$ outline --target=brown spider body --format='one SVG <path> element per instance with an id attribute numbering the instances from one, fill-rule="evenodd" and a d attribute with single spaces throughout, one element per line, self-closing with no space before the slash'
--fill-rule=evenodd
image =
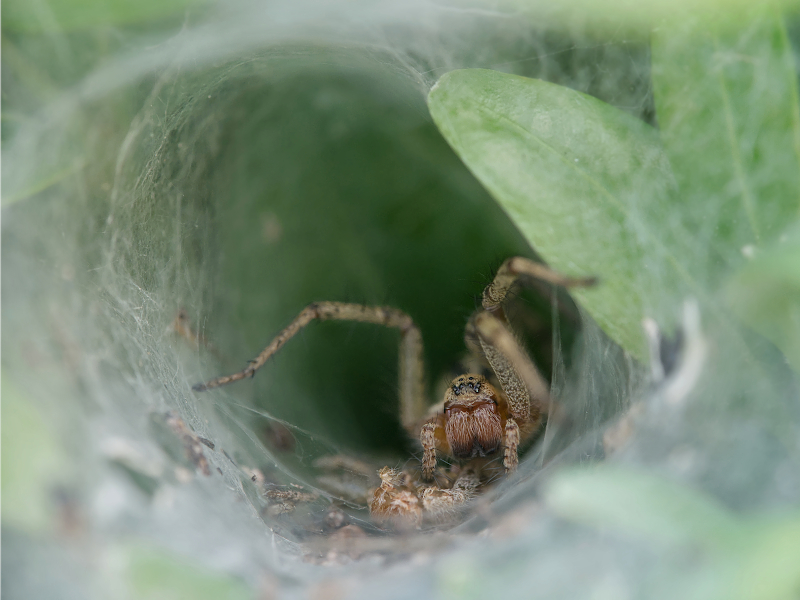
<path id="1" fill-rule="evenodd" d="M 459 459 L 468 459 L 492 455 L 502 446 L 504 428 L 509 415 L 507 397 L 488 382 L 484 376 L 475 374 L 465 374 L 454 379 L 447 390 L 443 404 L 437 414 L 424 422 L 435 426 L 434 441 L 437 452 Z"/>

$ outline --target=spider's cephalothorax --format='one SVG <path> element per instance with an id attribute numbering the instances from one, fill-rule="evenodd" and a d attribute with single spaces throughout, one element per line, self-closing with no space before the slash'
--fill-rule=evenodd
<path id="1" fill-rule="evenodd" d="M 549 406 L 549 387 L 509 328 L 503 308 L 509 291 L 520 277 L 532 277 L 560 286 L 592 285 L 595 278 L 568 278 L 526 258 L 513 257 L 503 263 L 491 284 L 484 290 L 481 310 L 474 315 L 468 326 L 469 338 L 477 340 L 483 365 L 490 367 L 499 384 L 495 387 L 483 375 L 465 374 L 453 380 L 442 402 L 429 409 L 426 395 L 421 333 L 411 317 L 399 309 L 337 302 L 317 302 L 309 305 L 242 371 L 193 386 L 194 391 L 203 391 L 252 376 L 290 339 L 313 320 L 340 320 L 366 322 L 398 329 L 401 333 L 399 359 L 400 420 L 410 435 L 418 436 L 423 449 L 421 476 L 423 481 L 432 482 L 438 453 L 466 462 L 463 473 L 450 488 L 440 488 L 426 484 L 419 488 L 406 477 L 400 485 L 397 472 L 390 470 L 382 475 L 383 486 L 376 491 L 370 507 L 374 516 L 391 515 L 398 511 L 413 517 L 419 504 L 408 503 L 406 496 L 413 496 L 422 502 L 423 511 L 440 512 L 471 497 L 479 483 L 481 468 L 502 450 L 505 471 L 513 471 L 518 463 L 518 444 L 535 433 Z"/>
<path id="2" fill-rule="evenodd" d="M 456 458 L 464 459 L 487 455 L 495 452 L 501 446 L 505 415 L 501 415 L 499 406 L 501 401 L 498 393 L 482 375 L 463 375 L 453 380 L 446 394 L 444 406 L 444 427 L 450 454 Z"/>

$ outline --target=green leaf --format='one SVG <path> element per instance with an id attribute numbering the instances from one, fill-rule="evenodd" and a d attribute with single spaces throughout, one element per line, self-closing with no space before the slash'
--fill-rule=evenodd
<path id="1" fill-rule="evenodd" d="M 781 349 L 795 370 L 800 371 L 800 229 L 796 229 L 792 234 L 786 236 L 782 241 L 759 253 L 737 273 L 731 278 L 726 287 L 727 301 L 733 310 L 742 320 L 774 343 Z"/>
<path id="2" fill-rule="evenodd" d="M 681 206 L 700 245 L 711 250 L 697 257 L 704 262 L 708 256 L 707 274 L 711 282 L 743 260 L 741 250 L 775 240 L 787 225 L 800 217 L 800 106 L 798 102 L 796 68 L 783 19 L 775 11 L 760 4 L 749 11 L 748 23 L 733 31 L 723 19 L 707 20 L 692 17 L 657 30 L 652 43 L 652 73 L 656 106 L 664 144 L 680 188 Z"/>
<path id="3" fill-rule="evenodd" d="M 640 537 L 650 541 L 670 543 L 697 543 L 713 547 L 725 547 L 740 534 L 735 516 L 709 498 L 686 487 L 652 475 L 618 467 L 609 464 L 589 469 L 563 471 L 554 476 L 545 489 L 545 502 L 559 515 L 573 521 Z"/>
<path id="4" fill-rule="evenodd" d="M 551 267 L 570 275 L 597 275 L 602 283 L 594 289 L 574 291 L 575 298 L 593 316 L 609 336 L 634 355 L 644 359 L 644 346 L 640 323 L 646 314 L 658 317 L 669 315 L 677 294 L 697 287 L 683 265 L 688 255 L 671 235 L 680 228 L 670 226 L 669 196 L 673 179 L 655 131 L 648 125 L 596 99 L 567 88 L 545 82 L 486 70 L 461 70 L 447 73 L 431 91 L 428 100 L 430 111 L 441 132 L 469 168 L 497 200 L 536 251 Z"/>

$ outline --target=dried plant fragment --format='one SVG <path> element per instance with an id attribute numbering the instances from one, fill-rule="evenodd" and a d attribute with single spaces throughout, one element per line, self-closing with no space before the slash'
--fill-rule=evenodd
<path id="1" fill-rule="evenodd" d="M 304 491 L 296 486 L 292 485 L 293 489 L 289 489 L 285 487 L 278 487 L 265 490 L 264 496 L 270 500 L 270 504 L 267 509 L 267 513 L 274 516 L 280 514 L 285 514 L 293 512 L 299 504 L 310 503 L 317 499 L 318 495 L 314 493 Z"/>
<path id="2" fill-rule="evenodd" d="M 166 421 L 168 425 L 183 443 L 186 455 L 190 462 L 206 476 L 211 474 L 209 463 L 204 454 L 203 447 L 206 446 L 213 449 L 214 445 L 204 438 L 198 437 L 185 423 L 178 415 L 171 411 L 166 414 Z"/>

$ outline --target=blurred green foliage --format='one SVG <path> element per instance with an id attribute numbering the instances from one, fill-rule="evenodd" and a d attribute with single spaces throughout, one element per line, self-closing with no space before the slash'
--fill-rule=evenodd
<path id="1" fill-rule="evenodd" d="M 720 278 L 745 261 L 744 248 L 755 250 L 775 240 L 800 217 L 800 110 L 796 64 L 784 17 L 770 8 L 761 5 L 747 11 L 747 24 L 734 32 L 726 30 L 724 20 L 711 22 L 689 18 L 678 24 L 659 28 L 653 39 L 653 84 L 661 138 L 676 178 L 679 192 L 674 196 L 674 209 L 685 215 L 686 225 L 702 247 L 708 249 L 707 257 L 695 256 L 709 287 L 719 283 Z"/>
<path id="2" fill-rule="evenodd" d="M 686 598 L 761 600 L 789 600 L 797 597 L 800 583 L 800 511 L 741 517 L 727 510 L 715 500 L 700 492 L 643 471 L 607 465 L 581 470 L 564 470 L 548 482 L 543 496 L 546 504 L 569 521 L 586 525 L 608 534 L 620 534 L 638 538 L 653 546 L 661 544 L 696 558 L 695 566 L 665 579 L 658 597 L 668 597 L 671 592 Z"/>
<path id="3" fill-rule="evenodd" d="M 118 26 L 160 20 L 185 11 L 189 7 L 208 4 L 210 0 L 50 0 L 46 2 L 38 2 L 26 0 L 7 0 L 3 5 L 2 21 L 4 30 L 32 34 L 75 31 L 86 31 L 110 25 Z"/>
<path id="4" fill-rule="evenodd" d="M 742 267 L 726 284 L 727 302 L 742 319 L 780 348 L 795 371 L 800 372 L 800 239 L 796 228 L 778 241 L 768 245 L 756 253 L 752 260 Z"/>
<path id="5" fill-rule="evenodd" d="M 125 567 L 123 572 L 126 580 L 121 581 L 119 587 L 130 591 L 133 598 L 149 598 L 161 600 L 182 600 L 190 597 L 196 600 L 246 600 L 256 597 L 255 593 L 244 581 L 202 567 L 171 553 L 143 544 L 136 545 L 132 544 L 112 550 L 121 553 L 121 561 Z"/>
<path id="6" fill-rule="evenodd" d="M 68 460 L 58 439 L 47 425 L 39 412 L 38 408 L 4 372 L 2 382 L 2 462 L 3 526 L 18 527 L 30 532 L 44 533 L 52 529 L 56 522 L 56 487 L 68 474 Z"/>

